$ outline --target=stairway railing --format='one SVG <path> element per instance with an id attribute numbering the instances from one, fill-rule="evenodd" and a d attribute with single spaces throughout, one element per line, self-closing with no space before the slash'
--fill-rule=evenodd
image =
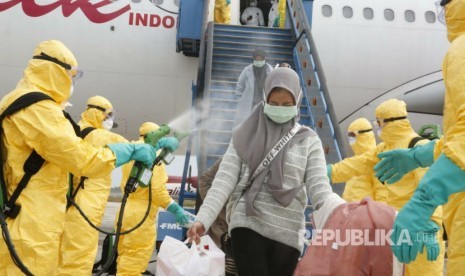
<path id="1" fill-rule="evenodd" d="M 316 111 L 311 109 L 319 108 L 324 110 L 327 115 L 326 118 L 317 118 L 313 116 L 316 131 L 322 134 L 322 128 L 326 120 L 334 142 L 324 146 L 328 163 L 334 163 L 343 159 L 346 154 L 343 141 L 344 137 L 341 133 L 329 94 L 324 73 L 312 35 L 306 14 L 301 0 L 287 0 L 288 15 L 296 38 L 297 38 L 294 50 L 296 58 L 296 70 L 300 70 L 299 74 L 302 76 L 303 86 L 304 91 L 308 96 L 311 89 L 317 97 L 308 97 L 309 108 L 311 114 L 315 114 Z M 318 99 L 321 94 L 321 100 Z"/>

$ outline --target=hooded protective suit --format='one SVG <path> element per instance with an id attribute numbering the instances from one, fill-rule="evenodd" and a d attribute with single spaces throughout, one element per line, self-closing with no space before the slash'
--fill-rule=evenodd
<path id="1" fill-rule="evenodd" d="M 244 25 L 253 26 L 265 26 L 263 14 L 261 9 L 257 7 L 257 0 L 251 0 L 250 2 L 250 6 L 245 9 L 242 13 L 241 17 L 241 21 Z"/>
<path id="2" fill-rule="evenodd" d="M 57 270 L 57 275 L 91 275 L 94 262 L 98 247 L 98 232 L 89 225 L 73 205 L 68 210 L 66 216 L 65 228 L 61 240 L 61 244 L 59 264 Z M 113 112 L 113 108 L 110 102 L 106 98 L 99 96 L 94 96 L 89 99 L 87 103 L 87 110 L 81 114 L 80 128 L 83 130 L 88 127 L 96 128 L 86 136 L 84 140 L 95 146 L 103 146 L 107 144 L 127 142 L 127 140 L 119 135 L 103 129 L 102 122 L 106 119 L 107 115 Z M 89 178 L 84 181 L 84 186 L 80 188 L 74 199 L 94 225 L 100 226 L 112 184 L 110 173 L 100 178 Z M 74 189 L 78 189 L 80 178 L 75 178 L 74 183 Z"/>
<path id="3" fill-rule="evenodd" d="M 453 0 L 445 6 L 445 11 L 448 34 L 448 38 L 451 44 L 446 54 L 443 64 L 443 77 L 446 88 L 443 124 L 444 131 L 442 152 L 462 170 L 465 171 L 465 99 L 464 95 L 465 79 L 465 0 Z M 448 275 L 462 275 L 465 268 L 465 192 L 450 195 L 447 203 L 443 205 L 444 213 L 444 225 L 449 238 L 447 255 L 448 253 L 447 271 Z"/>
<path id="4" fill-rule="evenodd" d="M 267 76 L 271 71 L 273 69 L 272 66 L 265 62 L 265 65 L 259 68 L 252 64 L 244 68 L 240 75 L 238 79 L 237 84 L 235 91 L 235 97 L 238 101 L 237 105 L 234 125 L 237 125 L 250 115 L 254 105 L 263 99 L 263 95 L 262 91 L 256 91 L 259 87 L 263 87 Z M 253 56 L 254 60 L 258 55 L 266 59 L 266 54 L 267 54 L 264 50 L 258 49 L 253 52 Z"/>
<path id="5" fill-rule="evenodd" d="M 137 229 L 130 233 L 121 236 L 118 246 L 117 271 L 117 275 L 131 276 L 132 275 L 139 275 L 146 270 L 148 263 L 153 252 L 156 239 L 156 219 L 159 207 L 166 209 L 169 204 L 173 201 L 169 195 L 166 187 L 166 183 L 168 179 L 164 164 L 154 167 L 151 181 L 152 197 L 152 204 L 150 212 L 145 222 Z M 128 230 L 132 228 L 141 221 L 147 209 L 149 188 L 137 188 L 128 198 L 123 218 L 122 231 Z M 139 132 L 141 137 L 140 142 L 143 143 L 143 136 L 147 133 L 153 131 L 158 130 L 159 126 L 155 123 L 147 122 L 140 126 Z M 123 174 L 121 184 L 121 189 L 124 194 L 124 188 L 132 168 L 133 162 L 123 165 Z M 116 218 L 117 219 L 119 213 L 118 211 Z"/>
<path id="6" fill-rule="evenodd" d="M 40 101 L 4 119 L 3 123 L 2 148 L 3 170 L 6 182 L 8 197 L 12 194 L 24 173 L 22 167 L 27 157 L 35 150 L 46 161 L 38 172 L 33 176 L 17 200 L 17 204 L 21 205 L 21 211 L 15 219 L 7 218 L 9 230 L 19 256 L 34 275 L 53 275 L 57 265 L 60 239 L 65 224 L 66 195 L 68 188 L 68 172 L 78 175 L 85 175 L 91 177 L 102 177 L 109 174 L 114 169 L 116 157 L 110 149 L 94 147 L 76 136 L 72 126 L 64 116 L 61 105 L 69 99 L 74 70 L 67 70 L 58 63 L 41 59 L 31 59 L 22 78 L 15 89 L 0 101 L 0 113 L 20 96 L 33 91 L 39 91 L 52 97 L 54 101 Z M 34 56 L 45 54 L 55 58 L 60 62 L 77 67 L 77 61 L 69 49 L 59 41 L 52 40 L 39 43 L 34 52 Z M 6 244 L 2 241 L 0 245 L 0 275 L 23 275 L 11 260 Z"/>
<path id="7" fill-rule="evenodd" d="M 223 24 L 230 24 L 230 5 L 227 0 L 215 0 L 214 18 L 214 22 L 216 23 Z"/>
<path id="8" fill-rule="evenodd" d="M 357 135 L 352 139 L 355 139 L 355 143 L 351 143 L 351 147 L 355 155 L 359 155 L 374 149 L 376 148 L 376 142 L 371 123 L 364 118 L 357 119 L 349 125 L 348 132 Z M 372 176 L 368 175 L 362 175 L 358 176 L 355 176 L 345 183 L 346 184 L 342 198 L 349 202 L 358 202 L 368 195 L 375 200 L 375 191 L 373 185 Z"/>
<path id="9" fill-rule="evenodd" d="M 272 5 L 269 12 L 268 19 L 268 27 L 279 27 L 280 25 L 279 17 L 280 13 L 279 8 L 278 10 L 279 1 L 277 0 L 272 0 L 271 3 Z"/>
<path id="10" fill-rule="evenodd" d="M 331 177 L 334 182 L 341 182 L 346 181 L 356 175 L 368 174 L 374 176 L 373 167 L 378 161 L 377 154 L 395 149 L 403 148 L 407 148 L 411 140 L 419 135 L 413 130 L 409 122 L 406 118 L 407 114 L 405 102 L 393 99 L 381 103 L 376 109 L 376 117 L 381 123 L 381 131 L 379 136 L 382 141 L 375 150 L 361 155 L 348 158 L 332 166 L 332 173 Z M 396 185 L 384 185 L 385 188 L 387 192 L 385 202 L 399 211 L 409 200 L 427 169 L 422 168 L 418 168 L 405 175 Z M 437 260 L 433 262 L 427 261 L 426 252 L 419 255 L 417 259 L 406 266 L 406 275 L 440 275 L 443 273 L 444 257 L 444 243 L 441 238 L 440 242 L 441 252 Z M 431 218 L 434 222 L 440 226 L 442 225 L 442 208 L 438 207 Z M 383 185 L 379 182 L 376 177 L 373 177 L 375 185 Z M 426 144 L 427 140 L 421 140 L 416 144 Z M 383 120 L 396 118 L 398 119 L 387 122 Z M 439 239 L 443 235 L 438 235 Z"/>

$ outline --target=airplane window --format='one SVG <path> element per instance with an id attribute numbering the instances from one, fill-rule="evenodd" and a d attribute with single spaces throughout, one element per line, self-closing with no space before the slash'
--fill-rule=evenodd
<path id="1" fill-rule="evenodd" d="M 415 20 L 415 14 L 412 10 L 409 10 L 405 11 L 405 18 L 407 22 L 414 22 Z"/>
<path id="2" fill-rule="evenodd" d="M 353 16 L 353 9 L 351 7 L 347 6 L 346 6 L 344 7 L 343 8 L 343 16 L 346 18 L 352 18 Z"/>
<path id="3" fill-rule="evenodd" d="M 330 17 L 332 14 L 332 7 L 328 5 L 323 5 L 322 8 L 322 12 L 325 17 Z"/>
<path id="4" fill-rule="evenodd" d="M 369 8 L 365 8 L 363 11 L 364 17 L 369 20 L 373 19 L 374 15 L 373 9 Z"/>
<path id="5" fill-rule="evenodd" d="M 436 17 L 435 13 L 431 11 L 427 11 L 425 14 L 425 18 L 428 23 L 435 23 L 436 21 Z"/>
<path id="6" fill-rule="evenodd" d="M 393 21 L 395 17 L 394 15 L 394 11 L 391 9 L 385 9 L 384 12 L 384 16 L 387 21 Z"/>

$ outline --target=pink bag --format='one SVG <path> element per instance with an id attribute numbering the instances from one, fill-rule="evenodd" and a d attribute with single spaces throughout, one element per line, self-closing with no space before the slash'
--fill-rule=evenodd
<path id="1" fill-rule="evenodd" d="M 393 275 L 393 255 L 388 241 L 383 245 L 375 245 L 380 243 L 381 239 L 378 234 L 384 232 L 388 234 L 392 227 L 396 213 L 394 209 L 386 204 L 373 201 L 370 197 L 364 198 L 360 203 L 344 203 L 336 207 L 325 223 L 324 230 L 335 230 L 325 233 L 317 233 L 313 239 L 304 256 L 299 262 L 293 276 L 328 275 Z M 356 245 L 352 242 L 343 246 L 341 241 L 353 241 L 348 237 L 355 232 L 365 232 L 364 238 L 369 242 L 373 245 Z M 329 233 L 333 232 L 339 233 L 339 244 L 336 240 L 336 237 L 331 239 Z M 326 238 L 321 238 L 326 234 Z M 322 242 L 326 239 L 326 243 Z"/>

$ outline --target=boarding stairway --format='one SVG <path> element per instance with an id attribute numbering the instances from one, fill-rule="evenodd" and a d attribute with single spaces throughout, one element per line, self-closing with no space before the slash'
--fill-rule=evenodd
<path id="1" fill-rule="evenodd" d="M 215 161 L 223 155 L 229 145 L 236 112 L 237 101 L 234 94 L 238 78 L 243 69 L 252 63 L 252 54 L 254 50 L 260 48 L 267 51 L 267 63 L 273 66 L 280 63 L 287 63 L 294 67 L 292 49 L 294 41 L 291 30 L 216 24 L 210 23 L 207 30 L 213 36 L 207 35 L 212 40 L 211 51 L 207 50 L 211 55 L 211 71 L 206 73 L 205 87 L 203 100 L 204 118 L 201 128 L 205 148 L 201 147 L 200 164 L 205 164 L 205 169 L 212 165 Z M 301 109 L 301 124 L 311 125 L 311 119 L 306 99 L 304 99 Z"/>
<path id="2" fill-rule="evenodd" d="M 234 92 L 239 75 L 243 69 L 252 62 L 252 52 L 258 48 L 265 49 L 268 53 L 267 62 L 273 66 L 284 62 L 289 63 L 301 78 L 304 97 L 302 102 L 300 123 L 309 127 L 316 131 L 322 141 L 327 163 L 335 163 L 345 157 L 345 149 L 341 148 L 343 144 L 343 137 L 339 129 L 328 91 L 323 71 L 311 33 L 302 0 L 287 0 L 287 14 L 286 18 L 288 29 L 284 29 L 215 24 L 211 22 L 204 25 L 203 34 L 199 54 L 199 65 L 197 83 L 193 88 L 193 104 L 197 118 L 193 118 L 195 127 L 198 131 L 197 139 L 194 143 L 197 158 L 198 174 L 199 176 L 224 154 L 230 142 L 237 102 L 234 96 Z M 337 185 L 332 188 L 341 194 L 343 189 L 343 185 Z"/>
<path id="3" fill-rule="evenodd" d="M 327 162 L 332 163 L 339 161 L 343 157 L 339 148 L 341 137 L 337 127 L 332 127 L 335 117 L 328 94 L 323 73 L 311 35 L 310 29 L 303 8 L 298 7 L 302 4 L 301 0 L 288 0 L 288 24 L 293 28 L 284 29 L 216 24 L 209 22 L 206 29 L 204 55 L 200 60 L 204 71 L 197 82 L 203 82 L 202 91 L 198 91 L 197 99 L 202 102 L 198 127 L 200 135 L 199 151 L 197 155 L 198 159 L 199 174 L 209 167 L 224 154 L 230 141 L 237 103 L 234 96 L 234 91 L 239 76 L 243 69 L 252 62 L 252 52 L 258 48 L 264 49 L 268 52 L 267 62 L 273 66 L 284 62 L 289 63 L 301 76 L 304 97 L 302 102 L 300 123 L 314 129 L 322 140 Z"/>

